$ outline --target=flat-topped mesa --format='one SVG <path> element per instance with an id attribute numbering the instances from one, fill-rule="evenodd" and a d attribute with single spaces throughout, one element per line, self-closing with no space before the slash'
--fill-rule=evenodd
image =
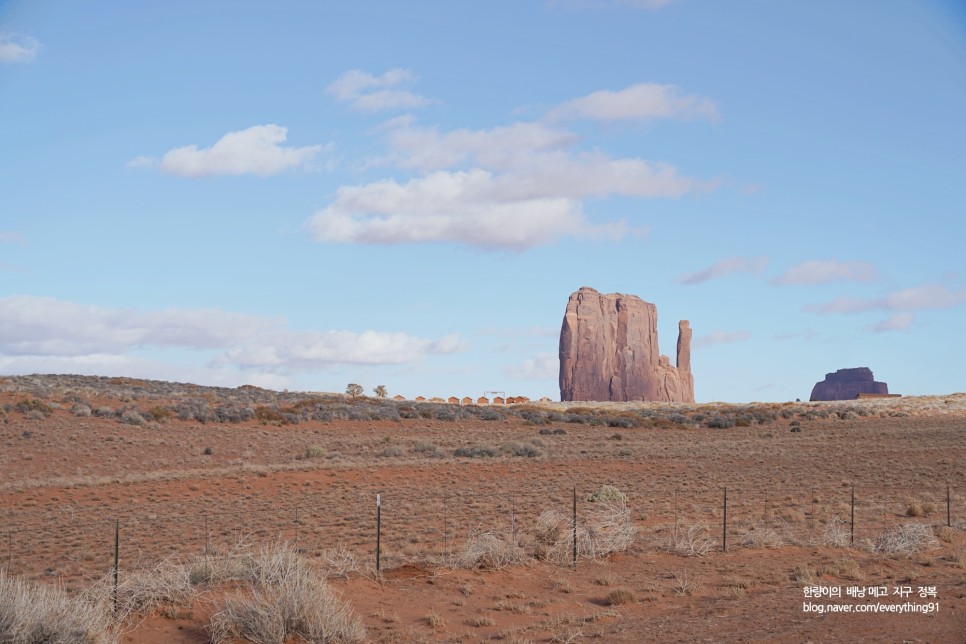
<path id="1" fill-rule="evenodd" d="M 841 369 L 833 373 L 827 373 L 824 380 L 815 384 L 811 393 L 810 401 L 850 400 L 857 398 L 859 394 L 869 394 L 888 395 L 888 383 L 874 381 L 873 371 L 866 367 Z"/>
<path id="2" fill-rule="evenodd" d="M 687 320 L 680 321 L 675 366 L 671 366 L 669 357 L 660 355 L 658 346 L 656 306 L 635 296 L 617 293 L 604 295 L 589 287 L 583 287 L 570 295 L 562 324 L 559 349 L 560 369 L 559 381 L 562 401 L 641 401 L 694 402 L 694 386 L 690 366 L 691 329 Z"/>

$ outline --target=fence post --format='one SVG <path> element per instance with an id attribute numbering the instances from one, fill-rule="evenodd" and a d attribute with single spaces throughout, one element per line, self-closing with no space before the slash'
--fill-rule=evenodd
<path id="1" fill-rule="evenodd" d="M 117 614 L 118 602 L 118 589 L 119 567 L 119 519 L 115 519 L 114 550 L 113 584 L 113 611 L 115 615 Z"/>
<path id="2" fill-rule="evenodd" d="M 443 532 L 444 552 L 447 557 L 449 556 L 448 531 L 448 495 L 445 495 L 443 499 Z"/>
<path id="3" fill-rule="evenodd" d="M 295 541 L 296 549 L 298 548 L 299 536 L 299 507 L 297 503 L 295 509 L 295 517 L 294 521 L 295 527 Z"/>
<path id="4" fill-rule="evenodd" d="M 723 552 L 727 552 L 727 487 L 725 486 L 723 490 L 723 519 L 722 542 L 722 546 Z"/>
<path id="5" fill-rule="evenodd" d="M 855 486 L 853 481 L 851 488 L 850 513 L 850 545 L 854 546 L 855 528 Z"/>
<path id="6" fill-rule="evenodd" d="M 573 514 L 572 518 L 573 526 L 573 542 L 572 563 L 575 568 L 577 564 L 578 549 L 577 520 L 577 502 L 576 485 L 573 486 Z"/>
<path id="7" fill-rule="evenodd" d="M 7 538 L 8 552 L 6 572 L 10 575 L 12 568 L 12 532 L 7 530 Z"/>
<path id="8" fill-rule="evenodd" d="M 950 487 L 951 486 L 947 485 L 946 495 L 947 515 L 947 527 L 951 527 L 951 500 Z"/>
<path id="9" fill-rule="evenodd" d="M 516 546 L 515 531 L 515 498 L 512 494 L 511 497 L 511 544 Z"/>
<path id="10" fill-rule="evenodd" d="M 381 495 L 377 493 L 376 498 L 376 572 L 380 572 L 381 562 Z"/>

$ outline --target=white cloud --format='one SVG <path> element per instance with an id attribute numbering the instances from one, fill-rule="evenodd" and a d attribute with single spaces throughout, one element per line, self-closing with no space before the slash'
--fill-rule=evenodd
<path id="1" fill-rule="evenodd" d="M 696 272 L 685 274 L 677 277 L 674 282 L 687 285 L 693 285 L 720 278 L 735 273 L 745 273 L 760 274 L 767 264 L 767 256 L 754 258 L 736 257 L 727 257 L 716 262 L 709 267 Z"/>
<path id="2" fill-rule="evenodd" d="M 426 106 L 436 101 L 397 87 L 414 82 L 417 78 L 411 70 L 395 68 L 378 77 L 358 69 L 348 71 L 326 88 L 326 92 L 341 102 L 348 103 L 353 110 L 367 112 L 417 108 Z"/>
<path id="3" fill-rule="evenodd" d="M 953 290 L 945 286 L 928 284 L 893 292 L 879 298 L 862 298 L 842 296 L 830 302 L 805 306 L 806 311 L 819 314 L 849 314 L 880 310 L 910 312 L 926 309 L 945 309 L 966 304 L 966 287 Z"/>
<path id="4" fill-rule="evenodd" d="M 557 354 L 551 353 L 543 353 L 526 358 L 522 363 L 505 368 L 505 374 L 511 378 L 526 380 L 549 380 L 558 378 L 559 374 L 559 358 Z"/>
<path id="5" fill-rule="evenodd" d="M 879 276 L 877 269 L 873 264 L 861 261 L 844 262 L 832 260 L 827 261 L 809 260 L 792 266 L 782 275 L 772 280 L 772 283 L 777 285 L 822 284 L 844 281 L 871 282 L 876 280 Z"/>
<path id="6" fill-rule="evenodd" d="M 696 338 L 693 343 L 696 348 L 702 348 L 718 344 L 734 343 L 744 341 L 750 337 L 750 333 L 746 331 L 729 332 L 721 331 L 714 331 L 706 335 Z"/>
<path id="7" fill-rule="evenodd" d="M 584 119 L 608 122 L 645 120 L 671 118 L 702 118 L 717 119 L 718 113 L 715 104 L 706 98 L 695 95 L 685 95 L 677 86 L 651 83 L 639 83 L 618 91 L 600 90 L 583 97 L 571 100 L 552 110 L 548 116 L 551 120 Z"/>
<path id="8" fill-rule="evenodd" d="M 434 340 L 415 337 L 400 333 L 373 331 L 317 331 L 288 329 L 284 319 L 241 314 L 212 309 L 168 309 L 143 312 L 135 310 L 112 309 L 35 296 L 9 296 L 0 299 L 0 353 L 19 364 L 87 364 L 94 367 L 106 361 L 120 363 L 138 359 L 131 355 L 141 350 L 180 349 L 196 353 L 197 360 L 205 363 L 205 370 L 286 375 L 319 369 L 338 364 L 402 364 L 416 362 L 430 355 L 451 353 L 461 350 L 463 345 L 455 335 Z"/>
<path id="9" fill-rule="evenodd" d="M 390 180 L 359 186 L 345 186 L 339 189 L 333 203 L 313 216 L 306 224 L 318 241 L 389 244 L 432 242 L 455 242 L 481 246 L 523 249 L 551 242 L 564 236 L 616 238 L 631 232 L 624 222 L 595 225 L 586 221 L 575 198 L 512 195 L 513 189 L 486 171 L 477 169 L 467 172 L 438 172 L 401 184 Z"/>
<path id="10" fill-rule="evenodd" d="M 154 169 L 157 165 L 157 159 L 144 155 L 140 155 L 127 162 L 126 167 L 133 169 Z"/>
<path id="11" fill-rule="evenodd" d="M 681 175 L 673 165 L 636 158 L 613 158 L 597 148 L 576 149 L 581 140 L 574 132 L 542 122 L 518 122 L 491 128 L 441 130 L 437 127 L 417 125 L 411 116 L 384 121 L 377 131 L 386 138 L 387 152 L 367 166 L 393 166 L 417 173 L 415 177 L 404 180 L 393 178 L 339 188 L 329 205 L 313 215 L 305 225 L 318 242 L 392 244 L 404 243 L 451 242 L 494 248 L 524 249 L 550 243 L 565 237 L 620 239 L 625 236 L 647 234 L 647 226 L 630 226 L 621 218 L 596 223 L 584 215 L 584 200 L 614 196 L 637 198 L 672 198 L 714 189 L 718 182 L 700 180 Z M 377 78 L 359 71 L 348 73 L 328 89 L 335 95 L 349 101 L 368 87 L 394 86 L 413 77 L 403 69 Z"/>
<path id="12" fill-rule="evenodd" d="M 901 331 L 908 330 L 915 321 L 915 314 L 906 312 L 894 314 L 874 325 L 870 327 L 871 331 L 878 333 L 892 331 Z"/>
<path id="13" fill-rule="evenodd" d="M 323 146 L 290 147 L 279 145 L 287 140 L 287 128 L 274 124 L 251 126 L 244 130 L 227 133 L 209 148 L 199 149 L 195 144 L 170 150 L 161 159 L 157 169 L 165 173 L 192 178 L 219 175 L 235 175 L 252 174 L 262 177 L 270 176 L 291 168 L 306 166 L 323 150 Z M 153 163 L 149 157 L 140 156 L 128 162 L 128 167 L 142 167 Z"/>
<path id="14" fill-rule="evenodd" d="M 29 36 L 12 32 L 0 31 L 0 64 L 7 63 L 28 63 L 34 61 L 41 47 L 40 42 Z"/>

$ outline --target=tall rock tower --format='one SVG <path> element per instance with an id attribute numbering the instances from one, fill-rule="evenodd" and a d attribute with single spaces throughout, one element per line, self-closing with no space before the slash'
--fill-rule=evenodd
<path id="1" fill-rule="evenodd" d="M 559 380 L 562 401 L 643 401 L 694 402 L 694 386 L 690 366 L 691 329 L 687 320 L 679 322 L 676 365 L 671 367 L 669 357 L 659 355 L 656 306 L 633 295 L 615 294 L 602 294 L 590 287 L 583 287 L 570 295 L 562 325 L 559 348 L 560 371 Z"/>

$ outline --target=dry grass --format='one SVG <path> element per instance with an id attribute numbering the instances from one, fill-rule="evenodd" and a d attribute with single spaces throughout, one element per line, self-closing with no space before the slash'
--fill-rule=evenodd
<path id="1" fill-rule="evenodd" d="M 928 525 L 916 523 L 909 523 L 898 526 L 894 529 L 881 535 L 875 542 L 875 551 L 891 556 L 907 557 L 927 549 L 937 548 L 940 544 L 933 534 L 931 529 Z"/>
<path id="2" fill-rule="evenodd" d="M 616 491 L 616 495 L 603 496 L 587 506 L 578 520 L 577 531 L 577 557 L 596 559 L 628 550 L 635 541 L 637 532 L 632 522 L 631 514 L 624 495 L 610 486 L 604 486 Z M 556 510 L 546 510 L 539 515 L 534 532 L 534 556 L 539 559 L 562 563 L 571 561 L 573 557 L 573 544 L 574 538 L 573 519 Z"/>
<path id="3" fill-rule="evenodd" d="M 669 538 L 665 544 L 665 549 L 676 554 L 691 557 L 701 557 L 707 554 L 715 548 L 717 543 L 710 535 L 707 527 L 700 523 L 695 523 L 685 527 L 676 522 Z"/>
<path id="4" fill-rule="evenodd" d="M 34 585 L 19 579 L 10 578 L 0 569 L 0 642 L 7 644 L 115 644 L 118 640 L 118 635 L 107 598 L 89 595 L 70 596 L 59 587 L 46 585 Z"/>
<path id="5" fill-rule="evenodd" d="M 496 532 L 477 529 L 470 535 L 456 561 L 457 566 L 463 568 L 489 570 L 497 570 L 513 565 L 519 565 L 527 561 L 528 557 L 524 549 L 509 540 L 506 536 Z"/>
<path id="6" fill-rule="evenodd" d="M 276 644 L 288 637 L 297 636 L 314 642 L 361 642 L 365 640 L 365 631 L 361 622 L 343 602 L 329 589 L 323 576 L 307 564 L 289 544 L 280 543 L 263 550 L 249 561 L 250 579 L 247 588 L 226 597 L 221 606 L 212 616 L 209 632 L 212 641 L 216 644 L 242 638 L 258 644 Z"/>
<path id="7" fill-rule="evenodd" d="M 624 588 L 617 588 L 608 593 L 605 599 L 606 603 L 611 606 L 615 606 L 635 602 L 635 595 L 631 590 Z"/>

